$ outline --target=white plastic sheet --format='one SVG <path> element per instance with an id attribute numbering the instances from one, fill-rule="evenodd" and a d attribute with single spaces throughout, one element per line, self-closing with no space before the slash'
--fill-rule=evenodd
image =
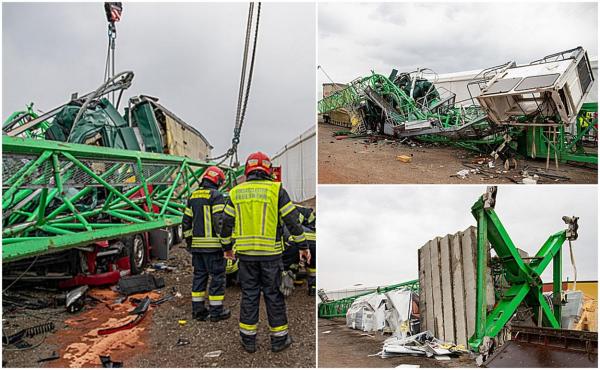
<path id="1" fill-rule="evenodd" d="M 273 166 L 281 166 L 282 174 L 282 181 L 283 187 L 287 190 L 293 202 L 301 202 L 315 197 L 316 193 L 316 129 L 314 125 L 306 131 L 291 141 L 281 149 L 272 157 Z"/>

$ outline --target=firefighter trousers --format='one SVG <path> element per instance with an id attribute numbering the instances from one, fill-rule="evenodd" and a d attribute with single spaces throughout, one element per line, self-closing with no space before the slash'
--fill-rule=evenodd
<path id="1" fill-rule="evenodd" d="M 194 314 L 206 312 L 205 302 L 207 285 L 210 277 L 210 284 L 208 288 L 208 296 L 209 310 L 211 315 L 217 315 L 222 312 L 226 278 L 225 274 L 226 264 L 222 250 L 214 252 L 194 252 L 192 255 L 193 272 L 192 295 L 192 309 Z"/>
<path id="2" fill-rule="evenodd" d="M 240 260 L 238 275 L 242 293 L 241 297 L 240 312 L 240 334 L 243 341 L 248 344 L 255 343 L 259 317 L 259 308 L 261 292 L 263 296 L 266 306 L 272 345 L 277 345 L 286 341 L 288 334 L 288 325 L 285 300 L 283 295 L 280 290 L 281 280 L 281 276 L 283 269 L 282 260 L 280 258 L 274 261 L 248 261 Z"/>
<path id="3" fill-rule="evenodd" d="M 317 272 L 316 249 L 316 243 L 312 242 L 313 243 L 309 243 L 309 248 L 311 255 L 311 261 L 307 268 L 307 276 L 308 292 L 310 295 L 314 295 L 316 291 L 316 276 Z"/>

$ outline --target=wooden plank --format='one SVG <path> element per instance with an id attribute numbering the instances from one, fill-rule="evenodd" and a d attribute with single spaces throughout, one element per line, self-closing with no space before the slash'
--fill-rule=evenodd
<path id="1" fill-rule="evenodd" d="M 466 346 L 468 341 L 466 321 L 467 321 L 466 314 L 467 308 L 465 302 L 465 292 L 464 269 L 462 257 L 462 247 L 461 240 L 463 232 L 452 235 L 451 241 L 451 257 L 453 290 L 454 302 L 454 321 L 456 337 L 456 344 L 461 344 Z"/>
<path id="2" fill-rule="evenodd" d="M 443 306 L 443 318 L 444 336 L 439 338 L 447 342 L 455 343 L 454 302 L 452 283 L 452 270 L 450 254 L 450 241 L 451 235 L 447 235 L 439 240 L 440 266 L 440 270 L 441 290 Z"/>
<path id="3" fill-rule="evenodd" d="M 444 317 L 443 310 L 442 287 L 441 285 L 440 268 L 439 237 L 436 238 L 430 241 L 430 251 L 432 278 L 432 284 L 434 308 L 434 327 L 435 329 L 434 336 L 438 338 L 442 338 L 445 336 L 443 323 Z"/>

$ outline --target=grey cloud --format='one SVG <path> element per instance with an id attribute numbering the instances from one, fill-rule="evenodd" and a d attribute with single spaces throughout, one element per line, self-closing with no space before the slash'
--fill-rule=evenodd
<path id="1" fill-rule="evenodd" d="M 359 76 L 368 74 L 371 69 L 383 74 L 388 74 L 392 68 L 410 70 L 416 67 L 428 67 L 439 73 L 445 73 L 484 68 L 500 64 L 510 60 L 525 63 L 551 53 L 582 45 L 592 56 L 597 56 L 597 4 L 593 3 L 537 3 L 397 3 L 363 4 L 327 3 L 319 5 L 319 62 L 337 82 L 348 82 Z M 338 25 L 336 34 L 321 32 L 343 21 L 347 22 L 346 28 Z M 326 78 L 320 74 L 318 82 L 325 82 Z"/>
<path id="2" fill-rule="evenodd" d="M 214 154 L 220 154 L 230 146 L 234 122 L 248 3 L 125 3 L 122 21 L 117 24 L 117 70 L 134 70 L 136 76 L 127 97 L 142 93 L 159 97 L 164 105 L 201 131 L 215 147 Z M 47 110 L 67 101 L 72 92 L 89 92 L 102 82 L 106 49 L 106 25 L 102 3 L 3 3 L 3 117 L 33 101 L 38 109 Z M 315 71 L 315 5 L 308 3 L 263 3 L 254 77 L 240 147 L 240 159 L 244 159 L 249 152 L 259 150 L 272 154 L 313 124 L 315 107 L 314 75 Z"/>
<path id="3" fill-rule="evenodd" d="M 326 289 L 346 288 L 358 283 L 369 285 L 385 285 L 417 278 L 417 250 L 432 238 L 454 233 L 477 223 L 470 212 L 471 206 L 485 190 L 484 186 L 387 186 L 321 186 L 319 190 L 319 285 Z M 534 187 L 501 186 L 499 190 L 496 211 L 516 246 L 532 254 L 536 253 L 550 235 L 566 228 L 560 217 L 567 215 L 580 216 L 579 239 L 573 243 L 578 272 L 578 280 L 597 280 L 598 243 L 597 228 L 597 192 L 594 186 L 580 186 L 556 187 L 552 186 Z M 563 276 L 573 278 L 568 252 L 568 244 L 564 243 L 563 252 Z M 548 282 L 551 278 L 551 268 L 542 275 Z"/>

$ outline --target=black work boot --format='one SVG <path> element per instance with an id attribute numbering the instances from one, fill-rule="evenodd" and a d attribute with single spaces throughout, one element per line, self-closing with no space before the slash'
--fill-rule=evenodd
<path id="1" fill-rule="evenodd" d="M 205 309 L 205 310 L 194 311 L 192 315 L 195 320 L 201 321 L 205 321 L 209 318 L 209 314 L 208 310 Z"/>
<path id="2" fill-rule="evenodd" d="M 256 336 L 246 336 L 242 334 L 240 340 L 241 343 L 244 350 L 249 353 L 255 353 L 256 351 Z"/>
<path id="3" fill-rule="evenodd" d="M 211 313 L 210 316 L 210 321 L 215 322 L 216 322 L 230 318 L 231 314 L 231 313 L 230 309 L 224 309 L 217 313 Z"/>
<path id="4" fill-rule="evenodd" d="M 312 297 L 314 297 L 316 294 L 316 287 L 312 286 L 310 286 L 308 290 L 308 295 Z"/>
<path id="5" fill-rule="evenodd" d="M 277 341 L 272 341 L 272 345 L 271 348 L 272 352 L 280 352 L 284 350 L 289 347 L 294 342 L 289 334 L 285 337 L 285 340 Z"/>

